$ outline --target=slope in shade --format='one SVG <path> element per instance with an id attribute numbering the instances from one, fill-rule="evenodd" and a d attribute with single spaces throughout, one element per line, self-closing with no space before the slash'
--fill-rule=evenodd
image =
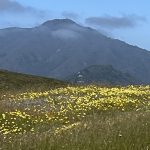
<path id="1" fill-rule="evenodd" d="M 66 80 L 72 83 L 85 84 L 92 84 L 109 85 L 128 85 L 134 84 L 138 84 L 142 83 L 127 73 L 122 73 L 122 72 L 115 69 L 110 65 L 93 65 L 95 66 L 91 66 L 84 69 L 66 78 Z"/>
<path id="2" fill-rule="evenodd" d="M 62 87 L 67 85 L 67 83 L 55 79 L 51 79 L 37 76 L 30 75 L 18 73 L 8 71 L 4 70 L 0 70 L 0 91 L 4 91 L 6 92 L 8 90 L 18 90 L 25 89 L 29 90 L 32 89 L 36 89 L 36 90 L 40 88 L 49 88 Z"/>

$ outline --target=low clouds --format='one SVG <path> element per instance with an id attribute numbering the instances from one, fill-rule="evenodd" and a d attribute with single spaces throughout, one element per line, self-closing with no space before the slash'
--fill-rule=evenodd
<path id="1" fill-rule="evenodd" d="M 0 28 L 11 27 L 11 26 L 24 27 L 31 27 L 40 24 L 40 23 L 45 21 L 48 17 L 49 19 L 50 14 L 45 11 L 39 10 L 35 8 L 29 6 L 25 6 L 15 0 L 0 0 Z"/>
<path id="2" fill-rule="evenodd" d="M 22 6 L 22 5 L 15 1 L 9 0 L 0 0 L 0 12 L 6 12 L 4 13 L 15 12 L 23 12 L 31 10 L 31 8 L 29 7 Z"/>
<path id="3" fill-rule="evenodd" d="M 96 27 L 96 29 L 103 31 L 108 31 L 116 29 L 132 28 L 138 25 L 138 24 L 146 21 L 146 18 L 140 16 L 134 15 L 123 15 L 118 17 L 109 15 L 97 17 L 89 17 L 85 19 L 84 20 L 83 16 L 75 12 L 67 11 L 62 12 L 57 14 L 56 12 L 54 13 L 50 11 L 45 10 L 43 11 L 29 6 L 25 6 L 18 0 L 0 0 L 0 28 L 12 26 L 28 27 L 32 27 L 33 26 L 38 25 L 43 22 L 50 19 L 55 18 L 68 18 L 74 20 L 79 24 L 85 20 L 85 23 L 92 27 Z"/>
<path id="4" fill-rule="evenodd" d="M 22 13 L 20 14 L 25 13 L 30 13 L 32 15 L 41 15 L 41 17 L 43 13 L 44 15 L 44 11 L 38 10 L 32 7 L 26 6 L 25 6 L 14 0 L 0 0 L 0 12 L 6 14 L 14 13 L 18 14 Z"/>
<path id="5" fill-rule="evenodd" d="M 58 29 L 60 30 L 53 31 L 52 34 L 53 36 L 58 38 L 70 40 L 68 39 L 78 39 L 80 36 L 80 34 L 74 31 L 66 29 Z"/>
<path id="6" fill-rule="evenodd" d="M 124 15 L 120 17 L 118 17 L 107 15 L 108 16 L 96 17 L 92 17 L 86 18 L 85 22 L 90 25 L 92 25 L 103 28 L 109 29 L 113 29 L 128 28 L 132 28 L 138 25 L 138 23 L 143 22 L 147 21 L 146 20 L 146 18 L 144 17 L 139 16 L 135 15 Z"/>

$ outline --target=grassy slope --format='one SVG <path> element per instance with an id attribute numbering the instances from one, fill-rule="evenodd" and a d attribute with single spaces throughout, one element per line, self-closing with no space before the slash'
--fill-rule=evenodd
<path id="1" fill-rule="evenodd" d="M 150 138 L 150 119 L 149 117 L 150 113 L 148 112 L 123 112 L 125 113 L 119 112 L 114 112 L 104 113 L 104 112 L 100 114 L 95 114 L 90 116 L 85 119 L 82 120 L 80 125 L 77 127 L 73 129 L 69 129 L 61 132 L 61 134 L 57 136 L 51 136 L 47 133 L 42 134 L 35 139 L 33 139 L 32 135 L 27 138 L 29 138 L 27 143 L 22 142 L 23 143 L 25 144 L 26 148 L 30 149 L 31 145 L 29 141 L 32 141 L 32 146 L 39 150 L 63 150 L 61 149 L 68 150 L 123 150 L 146 150 L 150 148 L 150 142 L 149 144 Z M 19 142 L 18 140 L 15 145 L 19 145 L 20 140 Z M 19 150 L 20 146 L 18 146 Z M 25 140 L 24 137 L 23 140 Z M 39 141 L 38 143 L 36 142 Z"/>
<path id="2" fill-rule="evenodd" d="M 0 131 L 3 130 L 3 125 L 7 129 L 14 130 L 17 125 L 20 128 L 27 128 L 34 127 L 34 132 L 30 132 L 28 131 L 23 134 L 16 134 L 11 133 L 7 135 L 0 134 L 0 149 L 15 150 L 59 150 L 113 150 L 146 150 L 150 149 L 150 108 L 149 87 L 116 88 L 109 88 L 103 87 L 101 90 L 100 87 L 82 87 L 78 86 L 74 87 L 57 89 L 48 89 L 50 88 L 63 86 L 67 85 L 64 82 L 53 79 L 38 77 L 5 71 L 0 71 Z M 36 89 L 37 93 L 28 93 L 25 99 L 20 93 L 21 89 L 30 90 Z M 45 90 L 50 90 L 49 93 L 45 92 L 38 96 L 38 88 Z M 50 117 L 54 116 L 54 120 L 48 120 L 47 115 Z M 107 111 L 104 109 L 98 110 L 102 106 L 109 109 Z M 24 113 L 20 114 L 18 112 L 24 112 L 31 117 L 28 118 Z M 14 96 L 10 95 L 9 91 L 14 91 Z M 36 119 L 37 123 L 32 123 L 32 119 Z M 6 92 L 4 97 L 1 91 Z M 122 104 L 125 111 L 121 111 L 122 106 Z M 62 112 L 58 109 L 62 107 L 63 108 Z M 63 114 L 59 115 L 59 110 Z M 14 113 L 17 109 L 17 114 Z M 104 101 L 100 102 L 102 98 Z M 86 113 L 84 117 L 82 115 Z M 86 105 L 88 106 L 85 110 Z"/>
<path id="3" fill-rule="evenodd" d="M 34 132 L 30 132 L 28 131 L 23 134 L 16 134 L 11 133 L 7 135 L 0 134 L 0 149 L 15 150 L 63 150 L 61 149 L 68 150 L 149 150 L 150 146 L 150 106 L 149 91 L 150 87 L 134 87 L 116 88 L 94 87 L 72 87 L 50 90 L 49 93 L 47 91 L 42 94 L 28 93 L 26 99 L 22 98 L 22 95 L 14 97 L 14 100 L 10 99 L 0 101 L 0 114 L 6 114 L 0 117 L 0 127 L 10 128 L 9 130 L 15 129 L 14 123 L 20 128 L 27 128 L 34 127 Z M 36 123 L 32 125 L 32 121 L 36 118 Z M 29 115 L 20 114 L 20 111 Z M 54 116 L 54 120 L 48 119 Z M 15 114 L 15 110 L 20 110 Z M 30 123 L 29 127 L 27 125 Z"/>
<path id="4" fill-rule="evenodd" d="M 12 90 L 29 89 L 27 90 L 31 89 L 46 88 L 51 88 L 58 87 L 66 85 L 67 84 L 62 81 L 56 80 L 55 79 L 51 79 L 43 77 L 33 76 L 34 75 L 29 75 L 18 73 L 11 72 L 3 70 L 0 70 L 0 91 Z"/>
<path id="5" fill-rule="evenodd" d="M 47 132 L 38 133 L 32 134 L 27 134 L 21 135 L 17 137 L 11 137 L 12 142 L 4 141 L 6 140 L 0 142 L 2 148 L 6 148 L 8 150 L 36 150 L 93 150 L 149 150 L 150 146 L 150 121 L 149 112 L 110 112 L 104 112 L 99 114 L 93 114 L 82 120 L 78 126 L 71 128 L 69 127 L 65 129 L 58 135 L 54 135 L 51 131 Z"/>

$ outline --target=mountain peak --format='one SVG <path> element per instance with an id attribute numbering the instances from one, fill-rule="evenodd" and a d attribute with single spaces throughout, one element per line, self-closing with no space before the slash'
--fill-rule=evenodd
<path id="1" fill-rule="evenodd" d="M 60 25 L 70 25 L 75 24 L 77 23 L 70 19 L 55 19 L 53 20 L 49 20 L 43 23 L 42 25 L 45 26 Z"/>

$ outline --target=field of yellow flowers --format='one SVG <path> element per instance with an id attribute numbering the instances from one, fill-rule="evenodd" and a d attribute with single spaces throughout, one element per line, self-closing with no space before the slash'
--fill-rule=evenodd
<path id="1" fill-rule="evenodd" d="M 0 95 L 0 149 L 41 149 L 45 150 L 50 149 L 116 149 L 131 149 L 150 150 L 150 118 L 150 86 L 105 87 L 103 87 L 92 85 L 87 86 L 70 86 L 61 88 L 51 89 L 46 91 L 40 92 L 31 91 L 14 93 L 14 94 L 7 92 Z"/>

